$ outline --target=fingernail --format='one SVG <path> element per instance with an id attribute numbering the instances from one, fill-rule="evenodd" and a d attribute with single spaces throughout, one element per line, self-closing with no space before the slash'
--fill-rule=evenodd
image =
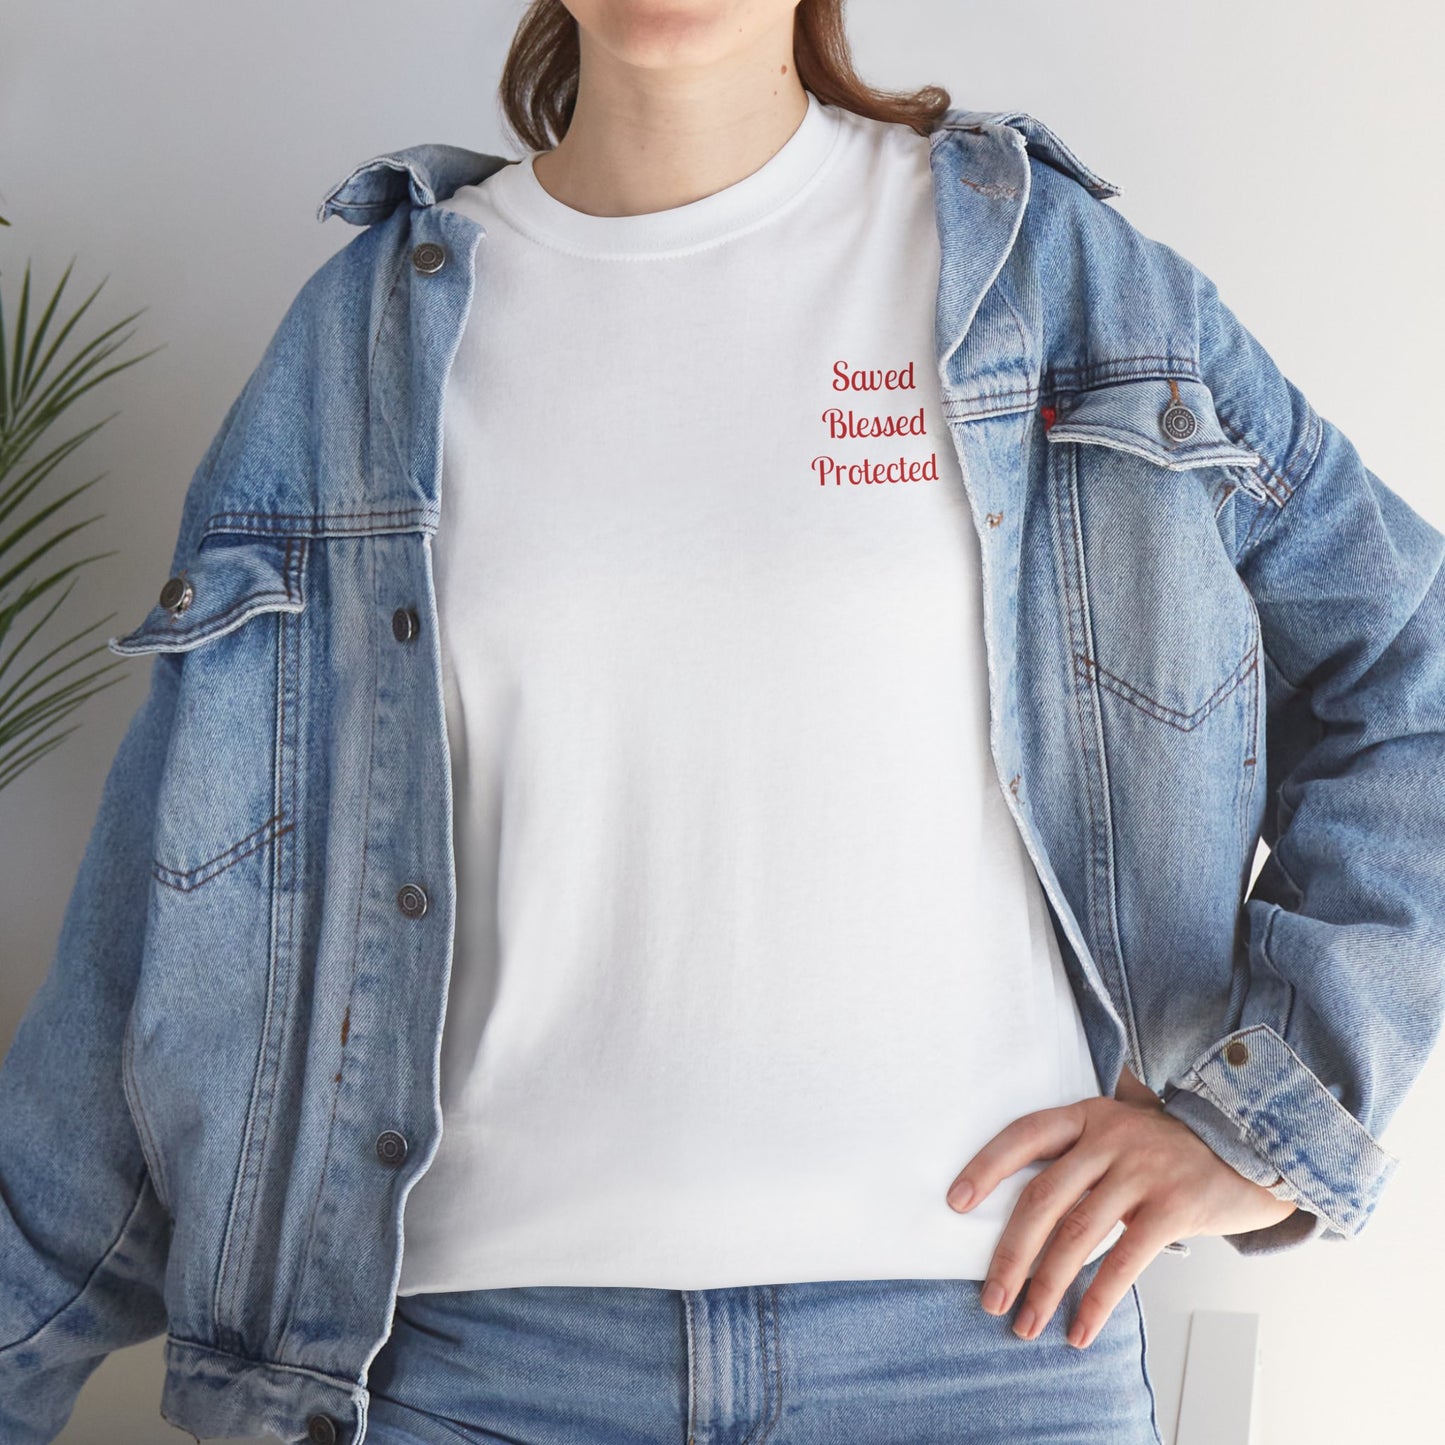
<path id="1" fill-rule="evenodd" d="M 999 1281 L 990 1281 L 985 1289 L 982 1302 L 985 1311 L 992 1314 L 997 1314 L 1002 1311 L 1006 1291 Z"/>
<path id="2" fill-rule="evenodd" d="M 966 1209 L 973 1199 L 974 1191 L 972 1183 L 965 1181 L 950 1192 L 949 1199 L 950 1205 L 957 1210 Z"/>
<path id="3" fill-rule="evenodd" d="M 1035 1311 L 1030 1307 L 1026 1306 L 1019 1314 L 1014 1327 L 1016 1333 L 1021 1337 L 1027 1337 L 1032 1330 L 1035 1319 Z"/>

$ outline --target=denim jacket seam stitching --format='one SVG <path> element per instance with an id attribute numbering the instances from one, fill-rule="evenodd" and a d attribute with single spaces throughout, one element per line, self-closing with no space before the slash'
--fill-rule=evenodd
<path id="1" fill-rule="evenodd" d="M 1261 466 L 1247 468 L 1265 484 L 1269 499 L 1274 503 L 1277 510 L 1283 507 L 1298 485 L 1289 475 L 1287 469 L 1274 462 L 1272 456 L 1253 439 L 1248 428 L 1237 425 L 1220 406 L 1216 397 L 1215 410 L 1221 429 L 1232 442 L 1253 452 L 1259 457 Z"/>
<path id="2" fill-rule="evenodd" d="M 283 1347 L 291 1331 L 302 1280 L 315 1231 L 315 1218 L 330 1161 L 341 1085 L 333 1085 L 325 1148 L 317 1176 L 316 1188 L 307 1215 L 305 1238 L 298 1257 L 301 1261 L 298 1273 L 298 1285 L 294 1290 L 278 1338 Z M 375 685 L 373 681 L 372 725 L 369 730 L 368 765 L 365 791 L 367 812 L 363 822 L 360 859 L 358 869 L 357 909 L 353 919 L 353 942 L 359 937 L 359 919 L 362 911 L 370 841 L 370 809 L 376 757 L 376 711 L 374 703 Z M 352 970 L 348 980 L 348 999 L 355 986 L 356 962 L 361 953 L 358 945 L 350 949 Z M 374 546 L 370 551 L 369 583 L 374 594 L 376 585 Z M 347 1055 L 342 1044 L 338 1072 L 344 1073 Z M 373 680 L 377 671 L 376 652 L 373 648 Z"/>
<path id="3" fill-rule="evenodd" d="M 945 400 L 942 409 L 943 416 L 958 419 L 970 419 L 979 403 L 996 402 L 1008 402 L 1022 398 L 1025 403 L 1031 405 L 1032 401 L 1039 393 L 1037 387 L 1025 386 L 996 391 L 972 393 L 966 396 L 951 396 Z"/>
<path id="4" fill-rule="evenodd" d="M 1193 709 L 1187 712 L 1164 703 L 1103 666 L 1087 654 L 1075 654 L 1076 669 L 1085 680 L 1094 680 L 1145 714 L 1184 732 L 1193 731 L 1247 679 L 1257 666 L 1256 644 L 1253 640 L 1227 677 Z"/>
<path id="5" fill-rule="evenodd" d="M 1276 842 L 1276 846 L 1270 850 L 1273 864 L 1284 877 L 1292 889 L 1303 898 L 1304 890 L 1279 854 L 1279 843 L 1283 841 L 1283 834 Z M 1275 919 L 1271 917 L 1266 932 L 1266 939 L 1272 931 Z M 1276 904 L 1275 908 L 1279 911 L 1286 911 L 1282 905 Z"/>
<path id="6" fill-rule="evenodd" d="M 172 1330 L 165 1335 L 167 1342 L 187 1351 L 216 1356 L 224 1360 L 234 1360 L 249 1368 L 259 1368 L 292 1376 L 299 1376 L 350 1391 L 356 1390 L 356 1381 L 327 1371 L 273 1357 L 250 1354 L 179 1334 Z"/>
<path id="7" fill-rule="evenodd" d="M 296 886 L 297 846 L 288 850 L 290 875 L 287 880 L 290 908 L 288 944 L 294 948 L 297 935 L 296 914 L 301 890 Z M 299 807 L 297 798 L 298 778 L 303 769 L 304 752 L 300 747 L 300 726 L 298 721 L 293 728 L 298 756 L 289 767 L 289 788 L 293 822 Z M 340 1087 L 334 1087 L 332 1093 L 332 1106 L 328 1130 L 327 1149 L 321 1172 L 323 1178 L 326 1162 L 329 1158 Z M 280 1347 L 284 1349 L 286 1338 L 294 1315 L 295 1299 L 293 1295 L 280 1338 Z M 291 671 L 287 658 L 283 656 L 283 683 L 282 688 L 283 706 L 286 685 L 285 676 Z M 278 747 L 285 750 L 284 729 Z M 312 1221 L 308 1219 L 308 1246 L 311 1235 Z M 319 1196 L 321 1184 L 318 1179 L 317 1191 Z M 312 1213 L 316 1207 L 313 1197 Z"/>
<path id="8" fill-rule="evenodd" d="M 377 200 L 349 199 L 342 196 L 339 191 L 325 198 L 324 203 L 336 211 L 347 210 L 376 210 L 390 213 L 400 202 L 381 199 Z"/>
<path id="9" fill-rule="evenodd" d="M 152 857 L 152 875 L 157 881 L 182 893 L 194 891 L 239 862 L 294 828 L 294 822 L 287 821 L 285 810 L 277 813 L 226 849 L 209 859 L 188 869 L 174 869 L 157 858 Z M 186 879 L 199 880 L 187 883 Z"/>
<path id="10" fill-rule="evenodd" d="M 248 1101 L 248 1116 L 256 1108 L 258 1087 L 262 1090 L 264 1113 L 260 1126 L 259 1143 L 255 1143 L 256 1176 L 250 1187 L 246 1203 L 246 1213 L 237 1252 L 242 1261 L 250 1248 L 258 1201 L 263 1185 L 263 1167 L 270 1141 L 275 1110 L 275 1092 L 266 1093 L 261 1071 L 265 1068 L 271 1047 L 269 1028 L 275 1026 L 284 1038 L 293 1013 L 292 980 L 290 965 L 284 981 L 278 976 L 283 947 L 289 954 L 294 945 L 294 931 L 283 939 L 278 928 L 273 931 L 268 956 L 268 995 L 251 1095 Z M 275 769 L 285 767 L 284 752 L 286 736 L 286 697 L 290 674 L 289 657 L 292 647 L 288 642 L 283 618 L 277 641 L 278 718 Z M 247 1131 L 241 1150 L 239 1181 L 247 1180 L 249 1145 L 257 1139 L 254 1131 Z M 281 988 L 283 994 L 279 1023 L 272 1024 L 269 990 L 274 986 Z M 233 1271 L 225 1302 L 235 1298 L 240 1289 L 241 1275 Z M 224 1305 L 219 1291 L 212 1311 L 217 1317 Z M 277 836 L 294 826 L 294 816 L 288 828 L 279 830 Z M 283 800 L 280 812 L 286 812 Z M 294 915 L 294 887 L 292 906 Z"/>
<path id="11" fill-rule="evenodd" d="M 139 1090 L 134 1069 L 134 1042 L 133 1031 L 128 1020 L 123 1039 L 122 1062 L 122 1082 L 129 1095 L 133 1096 L 135 1122 L 143 1144 L 142 1152 L 147 1164 L 158 1199 L 164 1205 L 171 1194 L 157 1142 L 139 1096 Z"/>
<path id="12" fill-rule="evenodd" d="M 998 288 L 998 294 L 1012 321 L 1018 336 L 1020 356 L 1028 356 L 1029 350 L 1028 335 L 1018 311 L 1009 297 L 1007 287 L 1001 284 Z M 1038 389 L 1032 379 L 1027 390 L 1032 393 Z"/>
<path id="13" fill-rule="evenodd" d="M 116 1233 L 88 1274 L 82 1285 L 54 1311 L 21 1339 L 0 1345 L 0 1360 L 10 1353 L 28 1344 L 53 1325 L 85 1295 L 107 1262 L 115 1253 L 141 1206 L 150 1172 L 143 1167 L 134 1196 Z"/>
<path id="14" fill-rule="evenodd" d="M 1293 1018 L 1297 992 L 1296 986 L 1275 962 L 1271 946 L 1274 929 L 1279 918 L 1286 910 L 1278 904 L 1270 914 L 1260 942 L 1260 953 L 1266 965 L 1285 988 L 1288 999 L 1284 1017 L 1277 1032 L 1287 1047 L 1292 1047 L 1289 1043 L 1289 1026 Z M 1281 870 L 1302 897 L 1303 892 L 1285 867 L 1280 863 Z"/>
<path id="15" fill-rule="evenodd" d="M 259 1141 L 254 1130 L 250 1137 L 255 1147 L 256 1175 L 248 1190 L 245 1219 L 238 1247 L 238 1263 L 244 1261 L 250 1248 L 264 1184 L 263 1167 L 269 1150 L 276 1111 L 276 1077 L 268 1081 L 262 1074 L 269 1061 L 272 1028 L 283 1039 L 291 1025 L 295 1002 L 293 994 L 295 934 L 293 921 L 292 929 L 284 935 L 279 923 L 273 928 L 268 962 L 274 961 L 274 985 L 281 995 L 279 1018 L 272 1019 L 269 998 L 263 1022 L 250 1108 L 256 1107 L 258 1086 L 264 1110 L 259 1129 Z M 300 644 L 289 642 L 283 625 L 277 640 L 277 718 L 275 771 L 286 768 L 285 749 L 288 734 L 286 700 L 292 674 L 290 659 L 293 648 Z M 233 1270 L 227 1302 L 238 1297 L 242 1275 Z M 291 907 L 294 921 L 295 888 L 290 887 Z M 278 861 L 273 853 L 271 868 L 277 870 Z M 283 953 L 286 959 L 285 974 L 281 973 Z M 285 812 L 286 804 L 283 798 L 280 811 Z M 289 827 L 296 827 L 294 813 Z M 294 850 L 287 850 L 287 860 Z"/>
<path id="16" fill-rule="evenodd" d="M 253 373 L 229 406 L 218 431 L 206 453 L 182 504 L 183 518 L 186 504 L 194 491 L 199 496 L 209 492 L 213 485 L 220 457 L 232 433 L 236 429 L 245 400 L 255 382 L 258 373 Z M 186 532 L 182 529 L 173 551 L 171 571 L 175 572 L 182 560 L 196 551 L 208 525 L 203 519 L 199 524 L 199 532 L 188 549 Z"/>
<path id="17" fill-rule="evenodd" d="M 237 619 L 249 606 L 254 609 L 251 616 L 269 610 L 278 610 L 274 604 L 294 601 L 284 583 L 283 590 L 279 591 L 274 588 L 249 594 L 223 612 L 206 617 L 196 625 L 187 629 L 165 630 L 158 635 L 168 643 L 186 643 L 206 639 L 220 627 Z M 149 635 L 155 635 L 155 628 L 145 629 Z"/>
<path id="18" fill-rule="evenodd" d="M 1262 479 L 1267 485 L 1273 482 L 1285 488 L 1285 496 L 1277 497 L 1272 489 L 1270 495 L 1275 504 L 1272 511 L 1259 507 L 1239 551 L 1241 560 L 1248 556 L 1284 513 L 1289 503 L 1313 477 L 1323 449 L 1324 429 L 1323 418 L 1306 402 L 1307 411 L 1298 442 L 1284 465 L 1275 463 L 1270 456 L 1250 439 L 1247 429 L 1238 429 L 1215 409 L 1223 429 L 1259 454 L 1267 469 Z"/>
<path id="19" fill-rule="evenodd" d="M 318 522 L 358 520 L 406 517 L 424 509 L 421 505 L 401 508 L 338 511 L 324 510 L 302 513 L 287 513 L 266 511 L 252 512 L 226 511 L 213 513 L 205 520 L 205 528 L 217 531 L 217 524 L 232 521 L 254 521 L 291 520 Z M 309 538 L 313 533 L 296 533 L 295 536 Z"/>
<path id="20" fill-rule="evenodd" d="M 1087 391 L 1113 384 L 1152 379 L 1158 368 L 1119 373 L 1116 368 L 1135 362 L 1161 363 L 1173 374 L 1177 372 L 1183 379 L 1203 381 L 1197 362 L 1188 357 L 1164 354 L 1138 354 L 1125 356 L 1111 356 L 1104 360 L 1048 366 L 1043 369 L 1041 380 L 1043 393 L 1052 395 L 1061 392 Z M 1067 381 L 1076 381 L 1076 385 L 1069 385 Z"/>
<path id="21" fill-rule="evenodd" d="M 366 391 L 369 413 L 375 396 L 375 378 L 377 357 L 380 351 L 381 337 L 389 311 L 405 273 L 405 261 L 402 252 L 405 248 L 405 239 L 397 245 L 397 253 L 392 259 L 394 274 L 385 299 L 379 309 L 367 364 L 367 382 Z M 382 424 L 386 429 L 399 456 L 405 456 L 405 451 L 384 408 L 376 408 Z"/>
<path id="22" fill-rule="evenodd" d="M 1065 592 L 1066 627 L 1074 654 L 1093 647 L 1087 576 L 1078 513 L 1078 460 L 1076 447 L 1065 451 L 1062 468 L 1051 485 Z M 1103 837 L 1105 850 L 1112 850 L 1111 823 L 1105 797 L 1100 811 L 1091 777 L 1084 789 L 1089 814 L 1090 894 L 1090 921 L 1095 941 L 1111 940 L 1109 915 L 1116 915 L 1116 904 L 1112 891 L 1106 902 L 1097 864 L 1092 861 Z M 1143 1045 L 1127 974 L 1115 945 L 1113 979 L 1118 991 L 1117 1009 L 1126 1030 L 1126 1048 L 1143 1078 L 1148 1076 L 1142 1058 Z M 1086 709 L 1096 731 L 1100 724 L 1097 687 L 1076 688 L 1071 709 L 1079 732 L 1080 758 L 1092 758 L 1093 752 L 1085 715 Z M 1104 767 L 1101 757 L 1091 771 L 1102 781 Z M 1096 942 L 1102 972 L 1104 949 Z M 1106 875 L 1113 870 L 1111 861 L 1102 869 Z"/>

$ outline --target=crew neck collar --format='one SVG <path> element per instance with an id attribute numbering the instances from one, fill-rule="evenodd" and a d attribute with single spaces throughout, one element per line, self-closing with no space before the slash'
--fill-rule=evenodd
<path id="1" fill-rule="evenodd" d="M 486 193 L 503 217 L 532 239 L 576 255 L 621 258 L 670 254 L 712 246 L 754 227 L 799 195 L 831 156 L 843 124 L 840 112 L 807 92 L 807 110 L 794 132 L 762 166 L 733 184 L 684 205 L 653 212 L 624 216 L 597 216 L 575 209 L 549 194 L 535 174 L 533 162 L 542 151 L 530 151 L 516 164 L 503 167 L 485 180 Z"/>

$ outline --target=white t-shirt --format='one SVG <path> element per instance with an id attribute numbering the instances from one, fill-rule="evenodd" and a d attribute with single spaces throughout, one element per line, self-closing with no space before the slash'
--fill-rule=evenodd
<path id="1" fill-rule="evenodd" d="M 1039 885 L 991 762 L 977 536 L 941 406 L 932 332 L 940 260 L 925 136 L 810 100 L 802 125 L 758 171 L 702 200 L 657 213 L 606 218 L 575 211 L 541 188 L 528 157 L 443 202 L 481 223 L 475 297 L 445 395 L 443 501 L 435 558 L 454 785 L 459 914 L 442 1049 L 443 1130 L 436 1158 L 407 1198 L 400 1293 L 559 1284 L 691 1288 L 845 1278 L 981 1277 L 1020 1190 L 1046 1163 L 1026 1165 L 967 1216 L 947 1207 L 946 1188 L 972 1154 L 1016 1116 L 1101 1092 Z"/>

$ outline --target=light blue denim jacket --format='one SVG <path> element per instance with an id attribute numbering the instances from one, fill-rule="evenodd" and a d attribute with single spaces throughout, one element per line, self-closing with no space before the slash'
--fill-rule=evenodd
<path id="1" fill-rule="evenodd" d="M 165 1418 L 201 1437 L 263 1433 L 326 1445 L 363 1439 L 369 1363 L 387 1336 L 399 1273 L 403 1203 L 440 1139 L 439 1049 L 454 935 L 452 809 L 431 544 L 439 520 L 443 388 L 471 302 L 481 226 L 435 203 L 505 163 L 459 147 L 426 144 L 367 161 L 320 204 L 361 229 L 304 283 L 190 481 L 159 602 L 110 648 L 149 661 L 149 692 L 118 747 L 49 970 L 0 1069 L 0 1442 L 33 1445 L 56 1436 L 85 1378 L 108 1351 L 166 1332 Z M 929 138 L 942 256 L 935 336 L 944 407 L 982 547 L 991 744 L 999 784 L 1045 889 L 1102 1088 L 1111 1094 L 1126 1062 L 1174 1114 L 1244 1175 L 1300 1203 L 1283 1223 L 1228 1239 L 1244 1255 L 1358 1235 L 1397 1162 L 1378 1138 L 1427 1058 L 1441 1025 L 1445 933 L 1445 538 L 1366 468 L 1347 436 L 1318 414 L 1193 265 L 1107 204 L 1118 193 L 1029 115 L 953 109 Z M 568 425 L 566 395 L 601 358 L 582 355 L 556 391 L 557 425 Z M 1245 897 L 1258 836 L 1272 851 Z"/>

